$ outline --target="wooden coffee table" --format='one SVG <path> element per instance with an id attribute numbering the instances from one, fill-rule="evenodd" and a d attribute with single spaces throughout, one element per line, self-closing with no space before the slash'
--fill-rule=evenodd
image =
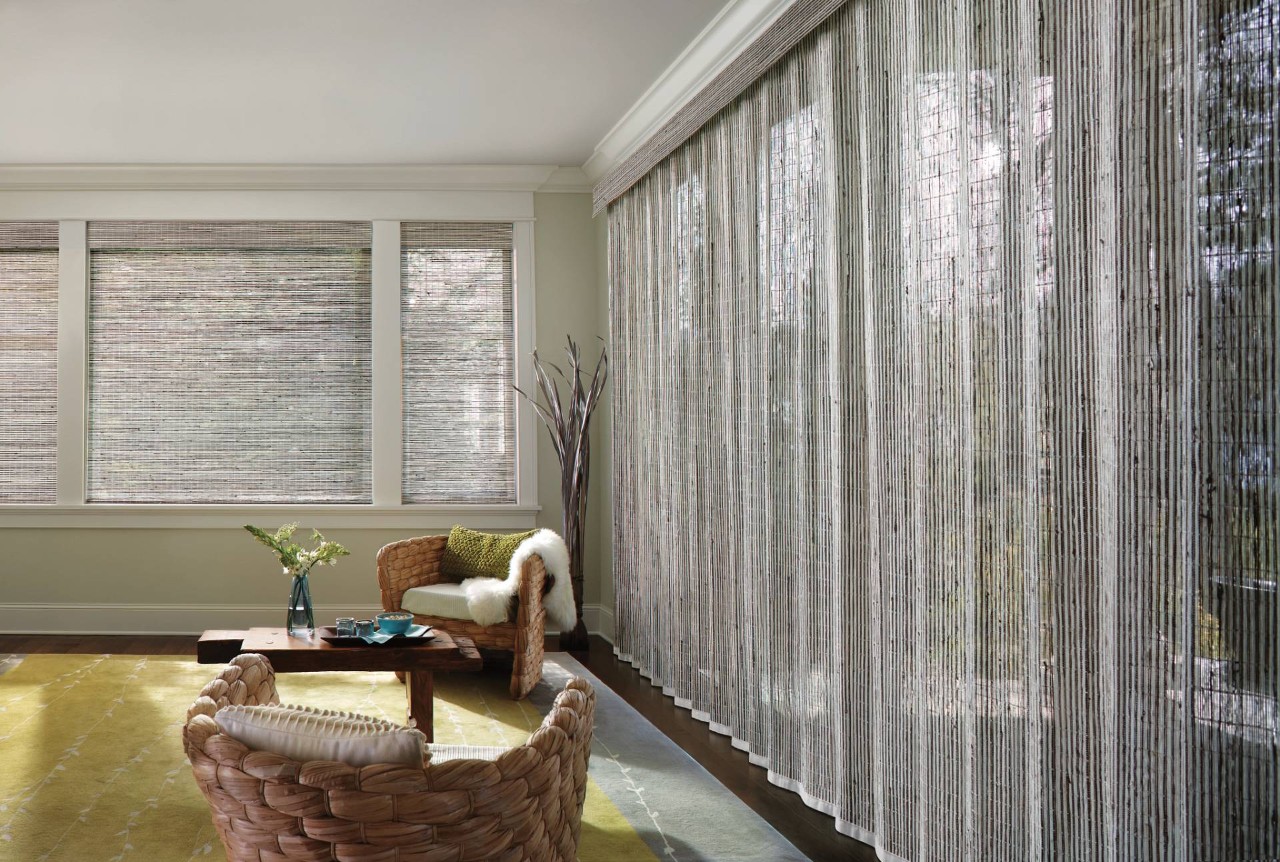
<path id="1" fill-rule="evenodd" d="M 198 662 L 204 664 L 221 664 L 242 653 L 257 653 L 265 656 L 278 673 L 344 671 L 396 671 L 405 673 L 408 724 L 425 734 L 428 741 L 433 741 L 433 671 L 479 671 L 482 666 L 481 656 L 470 639 L 435 628 L 432 642 L 412 646 L 380 645 L 336 646 L 323 640 L 318 633 L 309 638 L 290 637 L 282 627 L 207 631 L 201 636 L 197 649 Z"/>

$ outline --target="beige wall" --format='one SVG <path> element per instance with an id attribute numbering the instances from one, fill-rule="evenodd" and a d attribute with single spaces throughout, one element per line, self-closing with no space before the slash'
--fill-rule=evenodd
<path id="1" fill-rule="evenodd" d="M 613 507 L 611 431 L 612 385 L 605 390 L 593 430 L 593 472 L 591 506 L 593 529 L 597 530 L 595 546 L 597 553 L 593 579 L 587 583 L 591 589 L 585 593 L 585 603 L 598 605 L 611 615 L 616 604 L 612 571 L 612 529 Z M 609 340 L 608 263 L 608 244 L 607 217 L 603 214 L 594 220 L 595 237 L 597 304 L 597 328 L 602 337 Z M 610 637 L 612 634 L 612 616 L 608 621 Z M 609 356 L 613 359 L 612 344 Z"/>
<path id="2" fill-rule="evenodd" d="M 284 605 L 289 585 L 267 553 L 240 529 L 11 529 L 0 529 L 0 631 L 194 631 L 210 627 L 276 623 Z M 541 354 L 558 360 L 566 334 L 572 334 L 592 360 L 598 354 L 601 322 L 596 226 L 592 220 L 588 194 L 538 194 L 535 200 L 536 343 Z M 369 609 L 379 604 L 373 556 L 382 544 L 422 532 L 411 529 L 377 530 L 328 527 L 321 521 L 313 524 L 348 547 L 353 555 L 313 576 L 313 595 L 322 617 L 334 617 L 339 611 Z M 604 530 L 598 507 L 607 489 L 608 458 L 596 458 L 588 543 L 588 602 L 598 601 L 600 576 L 597 570 Z M 539 427 L 539 525 L 560 529 L 558 466 L 545 432 Z M 44 605 L 108 606 L 50 611 Z"/>
<path id="3" fill-rule="evenodd" d="M 4 559 L 0 603 L 181 605 L 284 605 L 289 584 L 269 554 L 241 529 L 58 529 L 7 529 L 0 531 Z M 328 528 L 320 521 L 314 525 L 344 544 L 353 555 L 313 575 L 313 595 L 318 605 L 371 607 L 378 604 L 374 557 L 378 548 L 413 531 Z M 59 628 L 52 619 L 48 628 Z"/>
<path id="4" fill-rule="evenodd" d="M 603 342 L 608 334 L 607 301 L 601 290 L 600 219 L 592 219 L 590 194 L 542 194 L 535 196 L 538 296 L 536 324 L 539 355 L 563 368 L 565 337 L 571 335 L 580 347 L 588 371 L 593 370 Z M 591 477 L 588 499 L 587 544 L 584 555 L 584 605 L 603 605 L 608 617 L 597 626 L 588 611 L 588 626 L 612 634 L 612 584 L 608 521 L 611 465 L 609 458 L 607 429 L 609 387 L 593 419 Z M 539 498 L 543 509 L 538 523 L 560 531 L 562 514 L 558 463 L 545 429 L 539 423 Z"/>

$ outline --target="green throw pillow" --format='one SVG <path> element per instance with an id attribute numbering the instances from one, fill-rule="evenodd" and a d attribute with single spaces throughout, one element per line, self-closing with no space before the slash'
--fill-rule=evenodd
<path id="1" fill-rule="evenodd" d="M 506 578 L 511 560 L 518 546 L 526 539 L 532 536 L 536 530 L 513 534 L 487 534 L 455 525 L 451 530 L 441 561 L 441 572 L 445 577 L 458 581 L 473 577 L 483 577 Z"/>

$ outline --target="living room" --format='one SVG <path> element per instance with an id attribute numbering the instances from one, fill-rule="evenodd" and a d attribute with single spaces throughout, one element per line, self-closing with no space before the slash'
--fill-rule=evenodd
<path id="1" fill-rule="evenodd" d="M 779 0 L 236 2 L 0 1 L 0 773 L 0 859 L 839 859 L 1280 859 L 1280 376 L 1279 1 Z"/>

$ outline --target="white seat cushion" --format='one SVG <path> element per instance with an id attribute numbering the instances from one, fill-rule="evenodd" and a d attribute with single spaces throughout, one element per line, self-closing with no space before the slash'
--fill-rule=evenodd
<path id="1" fill-rule="evenodd" d="M 440 583 L 408 589 L 403 595 L 401 601 L 401 608 L 416 614 L 454 619 L 475 621 L 468 608 L 466 597 L 460 584 L 452 583 Z"/>
<path id="2" fill-rule="evenodd" d="M 305 707 L 272 705 L 268 706 L 225 706 L 213 716 L 221 732 L 239 741 L 250 749 L 278 754 L 302 762 L 315 760 L 336 761 L 359 767 L 380 763 L 422 764 L 426 740 L 421 732 L 381 720 L 355 714 Z"/>
<path id="3" fill-rule="evenodd" d="M 437 764 L 453 760 L 470 759 L 493 761 L 510 749 L 500 746 L 478 746 L 428 743 L 427 750 L 432 764 Z"/>

